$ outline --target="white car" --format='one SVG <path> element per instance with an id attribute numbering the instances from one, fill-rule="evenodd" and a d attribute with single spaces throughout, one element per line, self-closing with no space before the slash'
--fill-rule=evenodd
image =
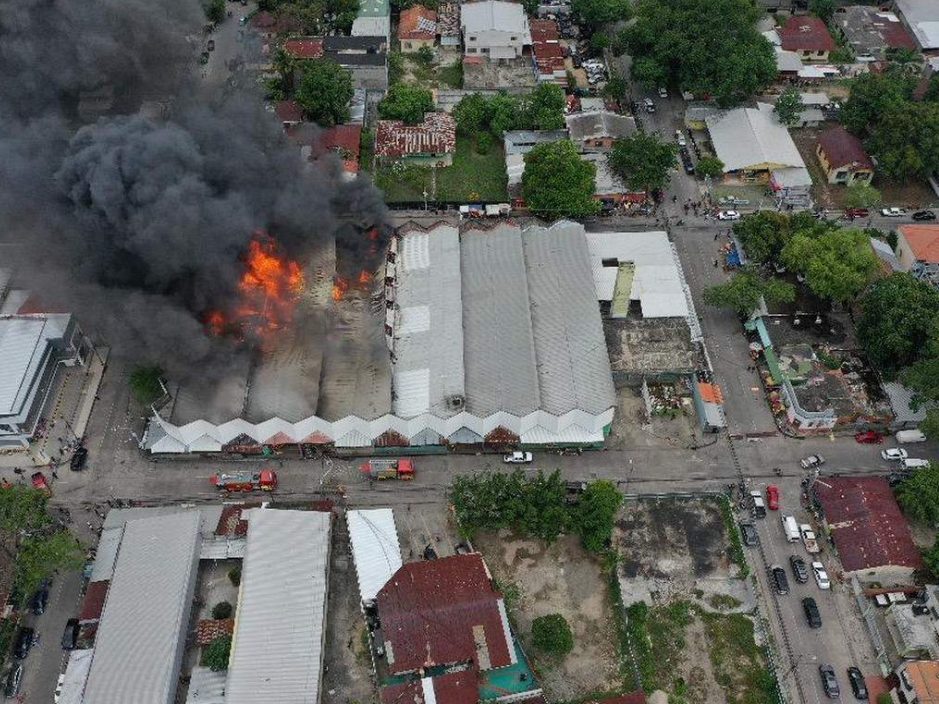
<path id="1" fill-rule="evenodd" d="M 905 449 L 899 448 L 888 448 L 881 451 L 882 458 L 887 461 L 900 461 L 905 459 L 908 457 L 908 453 Z"/>
<path id="2" fill-rule="evenodd" d="M 880 213 L 885 217 L 901 217 L 906 213 L 903 209 L 896 207 L 891 207 L 887 208 L 883 208 Z"/>
<path id="3" fill-rule="evenodd" d="M 658 93 L 659 97 L 663 99 L 667 99 L 668 97 L 668 93 L 666 88 L 665 87 L 662 87 L 658 88 Z"/>
<path id="4" fill-rule="evenodd" d="M 738 211 L 732 210 L 726 210 L 718 212 L 718 219 L 724 221 L 734 221 L 739 220 L 741 216 Z"/>
<path id="5" fill-rule="evenodd" d="M 831 585 L 829 578 L 822 562 L 812 562 L 811 566 L 814 576 L 819 588 L 823 590 L 827 590 L 830 589 Z"/>
<path id="6" fill-rule="evenodd" d="M 681 130 L 676 130 L 675 134 L 677 143 L 681 148 L 687 146 L 687 143 L 685 139 L 684 135 Z"/>
<path id="7" fill-rule="evenodd" d="M 503 459 L 504 463 L 513 464 L 524 464 L 531 463 L 533 459 L 533 456 L 531 452 L 526 452 L 516 451 L 509 454 L 504 455 Z"/>
<path id="8" fill-rule="evenodd" d="M 825 463 L 825 458 L 819 454 L 814 454 L 801 459 L 800 464 L 803 469 L 811 469 L 820 466 Z"/>

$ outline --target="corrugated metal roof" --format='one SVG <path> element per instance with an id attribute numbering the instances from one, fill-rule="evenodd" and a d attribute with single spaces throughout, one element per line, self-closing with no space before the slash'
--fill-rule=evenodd
<path id="1" fill-rule="evenodd" d="M 521 4 L 499 0 L 484 0 L 480 2 L 465 3 L 461 5 L 461 26 L 464 32 L 472 33 L 490 31 L 521 34 L 523 44 L 531 44 L 530 28 L 526 14 Z"/>
<path id="2" fill-rule="evenodd" d="M 49 341 L 62 334 L 58 327 L 52 327 L 44 317 L 20 317 L 0 318 L 0 415 L 11 415 L 19 412 L 42 360 Z"/>
<path id="3" fill-rule="evenodd" d="M 367 602 L 374 600 L 378 592 L 402 565 L 401 553 L 392 508 L 366 510 L 353 510 L 346 513 L 353 557 L 357 573 L 361 600 Z"/>
<path id="4" fill-rule="evenodd" d="M 189 686 L 187 692 L 186 704 L 225 704 L 225 687 L 227 674 L 225 671 L 213 672 L 210 668 L 197 666 L 192 669 Z"/>
<path id="5" fill-rule="evenodd" d="M 253 704 L 318 702 L 322 664 L 330 532 L 330 514 L 321 512 L 263 509 L 248 511 L 249 528 L 226 690 L 226 704 Z"/>
<path id="6" fill-rule="evenodd" d="M 758 103 L 756 108 L 738 108 L 707 118 L 706 122 L 716 154 L 724 164 L 724 172 L 730 172 L 766 164 L 782 167 L 806 167 L 804 162 L 787 129 L 776 119 L 771 105 Z"/>
<path id="7" fill-rule="evenodd" d="M 84 696 L 84 704 L 169 704 L 175 700 L 182 654 L 195 586 L 200 517 L 197 511 L 141 519 L 127 522 L 124 528 L 110 587 L 98 627 L 93 657 Z"/>
<path id="8" fill-rule="evenodd" d="M 58 704 L 82 704 L 82 696 L 88 676 L 94 650 L 88 649 L 80 650 L 74 650 L 69 653 L 64 679 Z"/>

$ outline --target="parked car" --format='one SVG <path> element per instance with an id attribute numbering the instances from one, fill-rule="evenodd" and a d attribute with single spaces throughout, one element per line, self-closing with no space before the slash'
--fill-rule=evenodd
<path id="1" fill-rule="evenodd" d="M 26 658 L 34 642 L 35 637 L 35 633 L 34 629 L 27 627 L 23 627 L 18 630 L 15 638 L 13 651 L 14 655 L 17 659 L 22 659 Z"/>
<path id="2" fill-rule="evenodd" d="M 531 452 L 526 452 L 517 451 L 504 455 L 503 459 L 504 463 L 513 464 L 524 464 L 532 462 L 533 456 Z"/>
<path id="3" fill-rule="evenodd" d="M 32 610 L 35 615 L 42 615 L 47 607 L 49 596 L 49 585 L 45 583 L 42 584 L 33 597 L 31 605 Z"/>
<path id="4" fill-rule="evenodd" d="M 668 92 L 666 88 L 664 87 L 659 87 L 658 89 L 658 93 L 659 97 L 663 99 L 667 99 L 668 97 Z"/>
<path id="5" fill-rule="evenodd" d="M 69 618 L 63 633 L 61 645 L 64 650 L 72 650 L 76 648 L 78 639 L 79 629 L 79 621 L 75 618 Z"/>
<path id="6" fill-rule="evenodd" d="M 819 454 L 813 454 L 801 459 L 800 464 L 803 469 L 810 469 L 818 467 L 825 463 L 825 460 L 823 456 Z"/>
<path id="7" fill-rule="evenodd" d="M 887 448 L 881 451 L 881 458 L 887 461 L 902 461 L 908 457 L 908 451 L 902 448 Z"/>
<path id="8" fill-rule="evenodd" d="M 831 586 L 829 578 L 823 564 L 816 561 L 811 564 L 814 576 L 819 588 L 823 590 L 828 590 Z"/>
<path id="9" fill-rule="evenodd" d="M 723 210 L 718 213 L 718 219 L 722 221 L 734 221 L 739 220 L 741 216 L 738 211 L 732 210 Z"/>
<path id="10" fill-rule="evenodd" d="M 906 458 L 901 461 L 901 464 L 904 470 L 913 470 L 924 469 L 930 466 L 930 461 L 922 458 Z"/>
<path id="11" fill-rule="evenodd" d="M 769 485 L 766 490 L 767 502 L 767 506 L 769 510 L 779 510 L 779 490 L 777 486 L 773 485 Z"/>
<path id="12" fill-rule="evenodd" d="M 18 694 L 21 686 L 23 674 L 23 665 L 17 662 L 10 670 L 7 675 L 4 685 L 4 696 L 11 699 Z"/>
<path id="13" fill-rule="evenodd" d="M 684 147 L 688 145 L 687 144 L 685 137 L 683 133 L 680 129 L 675 130 L 675 135 L 677 143 L 680 147 Z"/>
<path id="14" fill-rule="evenodd" d="M 798 583 L 806 583 L 808 580 L 808 571 L 804 560 L 800 557 L 796 555 L 790 555 L 790 564 L 794 577 Z"/>
<path id="15" fill-rule="evenodd" d="M 825 664 L 819 665 L 819 671 L 822 681 L 823 688 L 827 696 L 832 699 L 840 697 L 840 690 L 834 670 L 831 665 Z"/>
<path id="16" fill-rule="evenodd" d="M 854 695 L 857 700 L 868 700 L 869 697 L 864 678 L 859 668 L 852 666 L 847 669 L 848 679 Z"/>
<path id="17" fill-rule="evenodd" d="M 889 207 L 881 209 L 881 214 L 885 217 L 901 217 L 906 213 L 903 209 L 896 207 Z"/>
<path id="18" fill-rule="evenodd" d="M 863 444 L 879 444 L 883 442 L 883 436 L 875 431 L 871 430 L 858 433 L 855 436 L 856 442 Z"/>
<path id="19" fill-rule="evenodd" d="M 814 629 L 822 627 L 822 621 L 817 604 L 814 599 L 810 597 L 802 598 L 802 605 L 809 627 Z"/>
<path id="20" fill-rule="evenodd" d="M 848 219 L 852 220 L 856 218 L 864 218 L 870 216 L 870 211 L 866 208 L 847 208 L 845 211 L 845 215 Z"/>
<path id="21" fill-rule="evenodd" d="M 209 52 L 214 51 L 215 47 L 215 40 L 210 38 L 207 42 L 206 48 Z"/>
<path id="22" fill-rule="evenodd" d="M 645 109 L 647 113 L 655 113 L 655 105 L 653 101 L 649 98 L 645 98 L 643 102 Z"/>
<path id="23" fill-rule="evenodd" d="M 761 492 L 757 490 L 750 491 L 751 506 L 752 504 L 751 512 L 754 517 L 759 518 L 766 518 L 766 506 Z"/>
<path id="24" fill-rule="evenodd" d="M 788 579 L 784 569 L 779 565 L 774 565 L 770 567 L 770 574 L 773 585 L 776 592 L 781 595 L 785 595 L 789 593 Z"/>
<path id="25" fill-rule="evenodd" d="M 918 221 L 931 221 L 936 220 L 936 215 L 933 211 L 927 210 L 913 212 L 912 219 Z"/>
<path id="26" fill-rule="evenodd" d="M 70 461 L 70 469 L 73 471 L 81 471 L 84 469 L 88 454 L 88 450 L 82 446 L 75 450 Z"/>
<path id="27" fill-rule="evenodd" d="M 743 544 L 747 546 L 755 546 L 759 544 L 759 538 L 758 533 L 754 525 L 749 523 L 740 523 L 740 527 L 741 531 Z"/>

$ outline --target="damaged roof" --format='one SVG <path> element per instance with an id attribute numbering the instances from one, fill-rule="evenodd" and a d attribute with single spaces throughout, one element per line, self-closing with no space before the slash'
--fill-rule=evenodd
<path id="1" fill-rule="evenodd" d="M 454 153 L 456 149 L 456 121 L 451 115 L 441 112 L 426 113 L 422 122 L 417 125 L 409 125 L 397 120 L 379 120 L 377 124 L 375 154 L 380 157 L 395 158 L 410 156 L 432 155 L 434 156 Z"/>

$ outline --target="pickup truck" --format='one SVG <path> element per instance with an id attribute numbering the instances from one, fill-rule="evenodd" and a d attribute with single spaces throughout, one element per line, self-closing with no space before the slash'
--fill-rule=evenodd
<path id="1" fill-rule="evenodd" d="M 799 532 L 804 546 L 807 552 L 811 554 L 817 554 L 820 550 L 814 532 L 809 524 L 799 524 Z"/>

